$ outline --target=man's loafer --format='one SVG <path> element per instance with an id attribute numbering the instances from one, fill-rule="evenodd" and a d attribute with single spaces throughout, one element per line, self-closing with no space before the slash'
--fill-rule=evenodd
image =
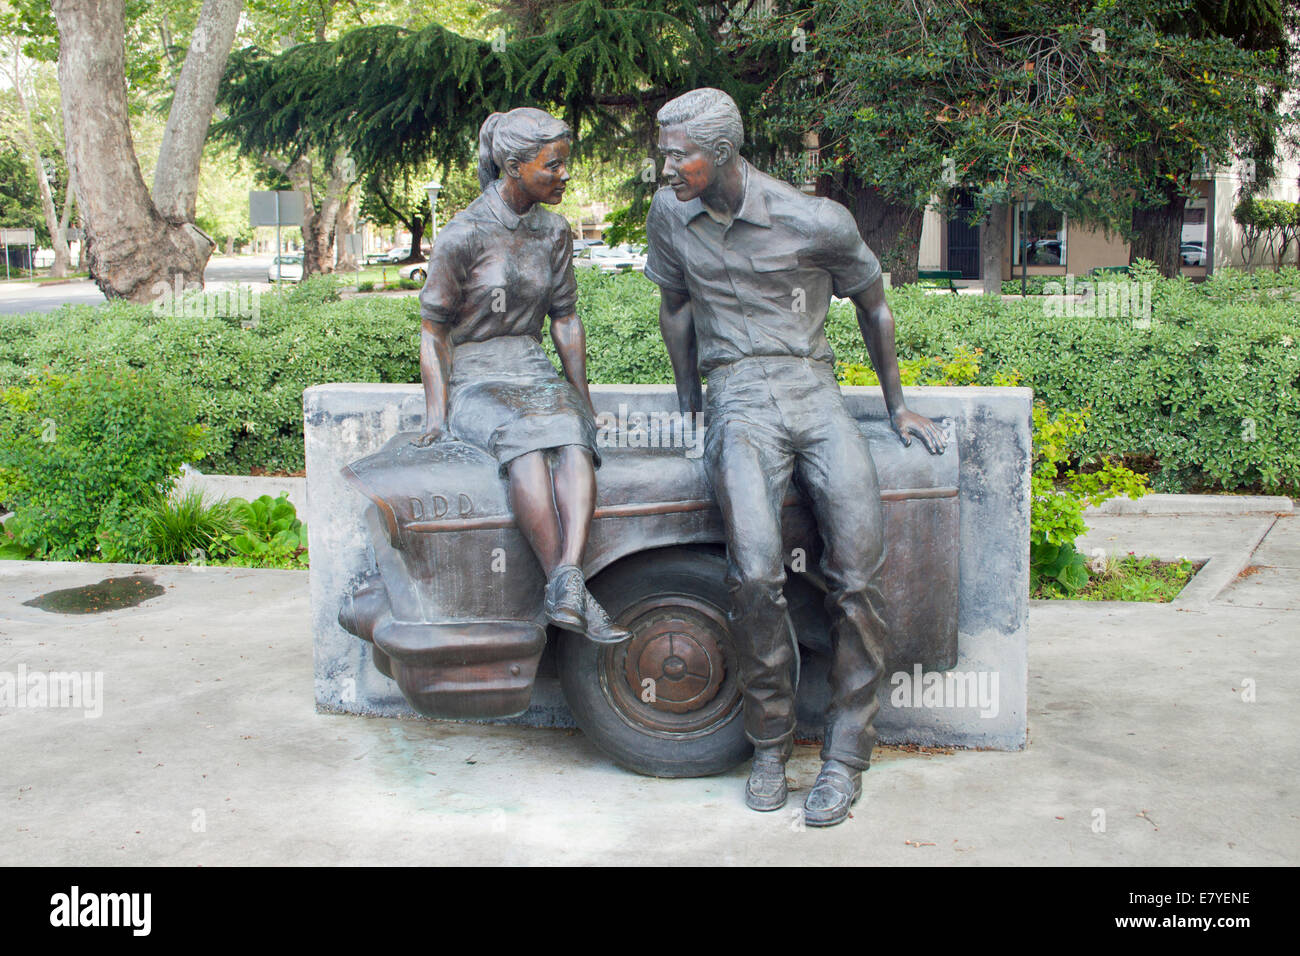
<path id="1" fill-rule="evenodd" d="M 613 623 L 604 609 L 588 591 L 585 600 L 586 628 L 585 633 L 588 639 L 601 644 L 616 644 L 626 640 L 631 636 L 629 631 Z"/>
<path id="2" fill-rule="evenodd" d="M 580 568 L 575 565 L 561 565 L 552 572 L 545 589 L 545 612 L 549 621 L 557 626 L 582 633 L 586 632 L 586 592 L 584 579 Z"/>
<path id="3" fill-rule="evenodd" d="M 828 760 L 823 766 L 813 787 L 805 799 L 804 821 L 807 826 L 832 826 L 842 822 L 848 817 L 851 807 L 859 800 L 862 790 L 862 773 L 836 760 Z"/>
<path id="4" fill-rule="evenodd" d="M 746 803 L 751 809 L 762 812 L 777 810 L 784 806 L 788 798 L 788 788 L 785 772 L 786 757 L 779 748 L 759 748 L 755 752 L 746 789 Z"/>

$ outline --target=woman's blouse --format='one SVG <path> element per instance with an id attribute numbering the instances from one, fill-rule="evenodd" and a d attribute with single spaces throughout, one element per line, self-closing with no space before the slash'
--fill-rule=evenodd
<path id="1" fill-rule="evenodd" d="M 491 339 L 500 336 L 528 336 L 540 342 L 544 317 L 562 318 L 575 313 L 577 290 L 572 259 L 572 239 L 568 221 L 536 203 L 523 217 L 511 210 L 500 194 L 501 180 L 496 181 L 438 233 L 431 252 L 426 281 L 419 297 L 422 319 L 450 325 L 452 344 Z"/>

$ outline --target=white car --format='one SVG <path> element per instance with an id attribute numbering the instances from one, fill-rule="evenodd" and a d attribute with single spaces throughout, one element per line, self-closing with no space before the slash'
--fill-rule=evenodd
<path id="1" fill-rule="evenodd" d="M 296 282 L 301 280 L 303 276 L 303 254 L 282 254 L 274 259 L 267 272 L 267 281 L 273 283 L 279 280 Z"/>
<path id="2" fill-rule="evenodd" d="M 575 265 L 598 268 L 602 273 L 608 274 L 631 271 L 643 271 L 647 259 L 639 247 L 624 244 L 616 247 L 590 246 L 576 253 L 573 260 Z"/>
<path id="3" fill-rule="evenodd" d="M 392 263 L 399 263 L 408 258 L 411 250 L 410 245 L 404 246 L 396 246 L 390 249 L 380 260 Z M 421 253 L 427 256 L 431 248 L 428 243 L 421 243 Z"/>
<path id="4" fill-rule="evenodd" d="M 407 264 L 399 269 L 398 273 L 401 278 L 423 283 L 427 275 L 428 261 L 421 263 Z"/>

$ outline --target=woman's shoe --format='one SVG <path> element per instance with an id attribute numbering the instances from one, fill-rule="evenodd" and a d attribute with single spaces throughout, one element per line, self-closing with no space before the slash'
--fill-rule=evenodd
<path id="1" fill-rule="evenodd" d="M 590 593 L 586 591 L 586 600 L 585 607 L 587 624 L 585 633 L 588 638 L 594 642 L 602 644 L 616 644 L 626 640 L 631 636 L 629 631 L 614 624 L 605 610 Z"/>
<path id="2" fill-rule="evenodd" d="M 560 627 L 582 633 L 587 632 L 586 595 L 585 583 L 581 569 L 575 565 L 562 565 L 554 569 L 547 582 L 545 592 L 545 613 L 550 622 Z"/>

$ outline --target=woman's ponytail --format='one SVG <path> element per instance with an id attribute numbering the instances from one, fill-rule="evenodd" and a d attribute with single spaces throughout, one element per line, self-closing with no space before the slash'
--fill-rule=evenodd
<path id="1" fill-rule="evenodd" d="M 505 114 L 498 112 L 493 112 L 484 122 L 481 127 L 479 137 L 479 149 L 477 170 L 481 190 L 486 190 L 499 176 L 500 170 L 493 158 L 493 134 L 498 124 Z"/>

